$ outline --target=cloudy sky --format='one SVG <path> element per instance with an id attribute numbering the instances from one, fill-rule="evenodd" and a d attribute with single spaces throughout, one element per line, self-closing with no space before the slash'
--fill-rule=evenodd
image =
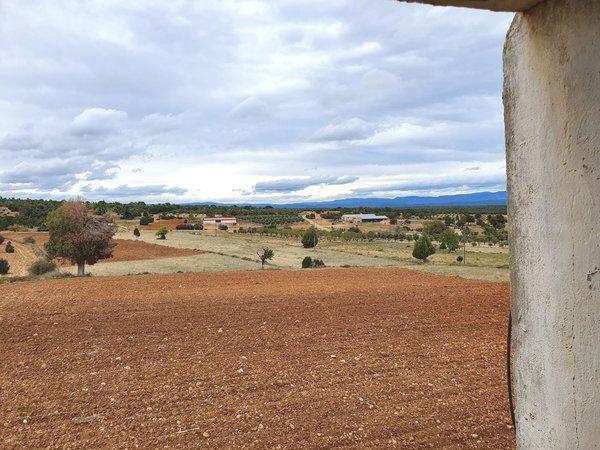
<path id="1" fill-rule="evenodd" d="M 385 197 L 455 193 L 504 189 L 505 179 L 501 93 L 501 56 L 503 40 L 512 15 L 400 3 L 389 0 L 255 0 L 45 2 L 0 0 L 0 196 L 66 198 L 80 195 L 87 199 L 178 201 L 280 202 L 351 197 Z"/>

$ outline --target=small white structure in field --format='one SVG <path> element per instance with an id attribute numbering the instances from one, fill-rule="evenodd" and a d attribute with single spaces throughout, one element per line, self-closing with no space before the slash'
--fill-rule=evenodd
<path id="1" fill-rule="evenodd" d="M 237 225 L 237 219 L 234 217 L 205 217 L 203 220 L 203 225 L 219 225 L 224 224 L 229 226 L 233 226 Z"/>
<path id="2" fill-rule="evenodd" d="M 373 214 L 345 214 L 341 217 L 343 222 L 358 223 L 375 223 L 384 221 L 389 219 L 387 216 L 380 216 Z"/>

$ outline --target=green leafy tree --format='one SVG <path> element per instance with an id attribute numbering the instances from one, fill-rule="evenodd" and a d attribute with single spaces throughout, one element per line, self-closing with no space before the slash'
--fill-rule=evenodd
<path id="1" fill-rule="evenodd" d="M 141 234 L 139 229 L 136 227 L 135 226 L 133 233 L 134 236 L 136 237 L 140 237 Z"/>
<path id="2" fill-rule="evenodd" d="M 101 259 L 111 258 L 114 246 L 113 237 L 116 231 L 116 226 L 111 220 L 104 216 L 96 215 L 80 201 L 67 201 L 63 205 L 49 214 L 47 221 L 49 232 L 49 239 L 45 245 L 46 251 L 50 259 L 57 258 L 66 258 L 78 266 L 77 273 L 79 277 L 85 274 L 85 263 L 92 265 Z"/>
<path id="3" fill-rule="evenodd" d="M 145 215 L 140 218 L 139 224 L 142 225 L 147 225 L 154 222 L 154 218 L 151 216 Z"/>
<path id="4" fill-rule="evenodd" d="M 311 227 L 304 233 L 302 237 L 301 242 L 304 248 L 315 248 L 318 242 L 318 237 L 316 229 L 313 227 Z"/>
<path id="5" fill-rule="evenodd" d="M 261 252 L 257 253 L 261 262 L 261 269 L 264 269 L 264 266 L 267 261 L 272 259 L 274 256 L 274 251 L 268 247 L 264 247 Z"/>
<path id="6" fill-rule="evenodd" d="M 106 202 L 102 200 L 98 202 L 97 202 L 95 206 L 95 210 L 96 214 L 101 215 L 105 215 L 108 211 L 108 207 Z"/>
<path id="7" fill-rule="evenodd" d="M 443 232 L 448 228 L 442 221 L 436 220 L 434 221 L 429 221 L 424 224 L 423 229 L 423 233 L 424 233 L 430 236 L 430 238 L 438 240 Z"/>
<path id="8" fill-rule="evenodd" d="M 459 248 L 460 244 L 460 240 L 458 234 L 451 229 L 447 229 L 442 232 L 440 236 L 440 241 L 449 252 L 455 251 Z M 442 248 L 440 245 L 440 249 Z"/>
<path id="9" fill-rule="evenodd" d="M 6 244 L 5 248 L 5 252 L 8 253 L 14 253 L 15 251 L 14 247 L 10 241 Z"/>
<path id="10" fill-rule="evenodd" d="M 427 235 L 423 234 L 420 238 L 416 240 L 414 246 L 412 254 L 416 259 L 419 259 L 425 262 L 429 256 L 435 253 L 435 246 L 431 243 L 430 239 Z"/>
<path id="11" fill-rule="evenodd" d="M 501 214 L 498 214 L 494 215 L 490 215 L 488 218 L 488 222 L 496 229 L 501 229 L 505 227 L 506 221 L 505 217 Z"/>
<path id="12" fill-rule="evenodd" d="M 163 226 L 155 233 L 157 237 L 157 239 L 161 240 L 165 240 L 168 233 L 168 228 L 165 226 Z"/>

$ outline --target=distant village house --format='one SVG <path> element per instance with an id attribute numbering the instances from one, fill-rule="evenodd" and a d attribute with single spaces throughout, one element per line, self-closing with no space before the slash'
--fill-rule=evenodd
<path id="1" fill-rule="evenodd" d="M 382 222 L 389 219 L 387 216 L 381 216 L 373 214 L 345 214 L 341 217 L 343 222 L 358 223 L 375 223 Z"/>
<path id="2" fill-rule="evenodd" d="M 215 225 L 217 226 L 222 224 L 230 226 L 234 226 L 237 225 L 237 219 L 234 217 L 205 217 L 203 220 L 203 225 Z"/>

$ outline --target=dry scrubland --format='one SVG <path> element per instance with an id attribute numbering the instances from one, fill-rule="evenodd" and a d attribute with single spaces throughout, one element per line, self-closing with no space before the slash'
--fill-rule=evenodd
<path id="1" fill-rule="evenodd" d="M 375 268 L 98 277 L 31 282 L 0 286 L 0 341 L 3 349 L 0 361 L 0 448 L 186 447 L 203 446 L 218 448 L 246 446 L 263 447 L 317 448 L 337 446 L 428 448 L 512 448 L 513 437 L 507 408 L 504 363 L 506 319 L 508 311 L 508 285 L 444 277 L 396 268 Z"/>
<path id="2" fill-rule="evenodd" d="M 165 240 L 157 240 L 154 231 L 141 231 L 141 237 L 136 239 L 130 230 L 118 232 L 113 257 L 86 268 L 88 272 L 97 276 L 111 276 L 150 273 L 211 272 L 250 270 L 260 270 L 257 253 L 264 245 L 274 249 L 275 256 L 265 268 L 270 269 L 298 269 L 304 256 L 322 259 L 328 267 L 405 267 L 445 275 L 492 281 L 508 281 L 508 249 L 488 246 L 467 247 L 467 265 L 455 263 L 456 257 L 462 254 L 462 250 L 454 253 L 439 252 L 432 256 L 428 264 L 421 264 L 412 257 L 412 243 L 387 241 L 358 241 L 352 242 L 321 240 L 315 249 L 304 249 L 298 239 L 249 235 L 214 230 L 197 232 L 183 231 L 171 231 Z M 11 265 L 10 275 L 26 275 L 28 266 L 37 258 L 31 247 L 23 243 L 24 237 L 31 236 L 41 248 L 48 238 L 47 233 L 21 232 L 4 232 L 3 234 L 15 244 L 15 254 L 0 254 L 7 259 Z M 63 261 L 61 271 L 76 273 L 76 268 Z"/>
<path id="3" fill-rule="evenodd" d="M 159 241 L 152 232 L 143 232 L 138 241 L 182 249 L 195 249 L 204 252 L 199 255 L 142 262 L 108 262 L 88 268 L 95 275 L 122 275 L 148 272 L 153 273 L 253 270 L 261 269 L 256 253 L 264 246 L 268 246 L 274 250 L 275 256 L 266 268 L 273 269 L 298 269 L 304 256 L 322 259 L 328 267 L 354 266 L 359 267 L 403 267 L 426 271 L 443 275 L 454 275 L 468 278 L 492 281 L 507 281 L 509 272 L 507 268 L 508 258 L 506 249 L 479 246 L 474 248 L 467 247 L 467 266 L 455 263 L 456 256 L 463 253 L 437 253 L 430 258 L 431 262 L 427 264 L 418 263 L 412 257 L 412 243 L 378 241 L 368 242 L 340 242 L 321 240 L 315 249 L 304 249 L 297 239 L 289 239 L 214 231 L 191 232 L 187 231 L 175 231 L 168 234 L 167 240 Z M 120 232 L 115 236 L 121 240 L 135 239 L 131 232 Z"/>

